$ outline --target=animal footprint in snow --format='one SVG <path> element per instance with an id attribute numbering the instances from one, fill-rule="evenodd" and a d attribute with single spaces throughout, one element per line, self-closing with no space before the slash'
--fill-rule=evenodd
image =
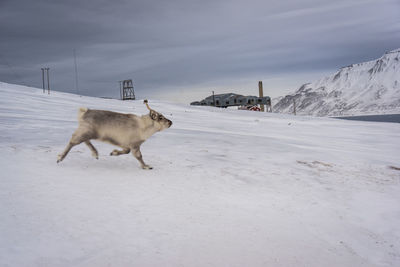
<path id="1" fill-rule="evenodd" d="M 312 168 L 322 167 L 321 166 L 330 168 L 333 166 L 330 164 L 318 161 L 315 161 L 309 162 L 297 160 L 297 163 L 305 165 Z"/>

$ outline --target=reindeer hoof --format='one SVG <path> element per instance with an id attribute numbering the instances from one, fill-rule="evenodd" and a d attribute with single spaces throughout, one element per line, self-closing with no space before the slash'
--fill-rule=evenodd
<path id="1" fill-rule="evenodd" d="M 63 159 L 62 155 L 58 155 L 57 162 L 58 163 L 62 161 Z"/>
<path id="2" fill-rule="evenodd" d="M 150 170 L 154 168 L 148 165 L 144 165 L 143 167 L 142 165 L 142 169 Z"/>

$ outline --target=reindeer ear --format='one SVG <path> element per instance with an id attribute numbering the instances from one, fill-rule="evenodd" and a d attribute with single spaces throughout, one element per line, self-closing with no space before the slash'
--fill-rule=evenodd
<path id="1" fill-rule="evenodd" d="M 150 116 L 152 120 L 156 120 L 157 116 L 157 113 L 155 111 L 151 110 L 150 111 Z"/>

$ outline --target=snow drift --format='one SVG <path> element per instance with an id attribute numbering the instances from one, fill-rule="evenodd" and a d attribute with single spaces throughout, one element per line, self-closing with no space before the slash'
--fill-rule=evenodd
<path id="1" fill-rule="evenodd" d="M 79 107 L 84 107 L 142 114 L 149 112 L 141 102 L 110 100 L 53 92 L 49 96 L 37 89 L 0 83 L 0 215 L 0 266 L 258 266 L 400 266 L 400 172 L 394 168 L 399 167 L 400 135 L 400 124 L 347 121 L 325 118 L 297 117 L 287 115 L 187 106 L 149 100 L 152 107 L 172 120 L 174 124 L 170 129 L 156 134 L 142 145 L 142 154 L 155 169 L 151 171 L 143 171 L 132 155 L 113 157 L 108 155 L 115 147 L 95 141 L 101 158 L 95 160 L 85 145 L 74 146 L 66 160 L 57 165 L 56 160 L 77 125 L 76 114 Z"/>

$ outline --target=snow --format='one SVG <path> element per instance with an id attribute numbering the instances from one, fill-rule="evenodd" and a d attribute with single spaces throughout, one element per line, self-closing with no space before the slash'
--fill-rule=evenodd
<path id="1" fill-rule="evenodd" d="M 300 87 L 295 93 L 287 96 L 274 99 L 272 103 L 276 104 L 273 108 L 274 112 L 287 113 L 293 113 L 293 102 L 295 99 L 296 105 L 296 113 L 302 115 L 326 116 L 361 115 L 392 114 L 400 114 L 400 48 L 386 53 L 381 58 L 372 61 L 355 64 L 342 68 L 336 73 Z"/>
<path id="2" fill-rule="evenodd" d="M 64 148 L 77 125 L 77 111 L 80 106 L 145 115 L 146 108 L 141 101 L 128 102 L 79 96 L 57 92 L 43 94 L 39 89 L 0 83 L 0 169 L 0 266 L 400 266 L 400 171 L 390 167 L 399 167 L 400 124 L 350 121 L 325 118 L 318 118 L 180 105 L 149 99 L 150 106 L 173 121 L 173 127 L 153 136 L 141 146 L 145 162 L 153 166 L 153 170 L 142 170 L 133 155 L 109 156 L 113 146 L 93 141 L 100 154 L 99 160 L 94 159 L 85 144 L 74 147 L 63 162 L 56 164 L 57 156 Z"/>

